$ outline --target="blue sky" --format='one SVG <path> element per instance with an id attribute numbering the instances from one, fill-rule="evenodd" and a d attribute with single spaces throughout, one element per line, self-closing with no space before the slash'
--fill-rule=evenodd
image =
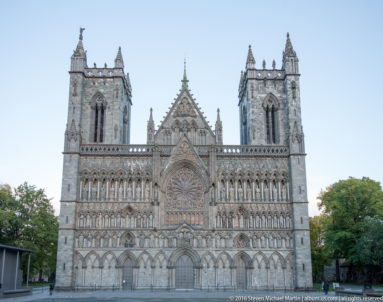
<path id="1" fill-rule="evenodd" d="M 383 182 L 382 138 L 383 100 L 382 94 L 383 50 L 383 1 L 155 1 L 2 1 L 0 3 L 1 70 L 0 110 L 0 182 L 16 186 L 26 181 L 46 190 L 58 213 L 62 170 L 62 155 L 68 102 L 70 57 L 77 43 L 79 26 L 85 27 L 84 45 L 88 52 L 88 65 L 113 65 L 118 46 L 122 47 L 126 73 L 130 73 L 133 91 L 132 124 L 132 143 L 145 143 L 147 118 L 151 106 L 157 126 L 181 86 L 184 52 L 187 56 L 187 71 L 191 90 L 212 126 L 216 119 L 216 109 L 220 107 L 224 130 L 223 134 L 224 144 L 239 144 L 238 99 L 238 86 L 240 71 L 244 69 L 248 45 L 251 44 L 259 68 L 266 59 L 268 67 L 274 58 L 279 69 L 287 31 L 300 60 L 302 111 L 306 145 L 308 190 L 311 216 L 318 214 L 316 197 L 321 190 L 340 179 L 367 176 L 378 181 Z"/>

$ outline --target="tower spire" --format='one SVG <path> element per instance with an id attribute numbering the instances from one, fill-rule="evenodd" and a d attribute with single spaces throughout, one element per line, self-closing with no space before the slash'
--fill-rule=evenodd
<path id="1" fill-rule="evenodd" d="M 124 68 L 124 64 L 121 51 L 121 47 L 119 47 L 115 60 L 115 68 Z"/>
<path id="2" fill-rule="evenodd" d="M 87 62 L 86 53 L 83 46 L 83 32 L 85 28 L 80 27 L 79 39 L 76 48 L 73 53 L 71 59 L 71 71 L 83 71 L 83 69 L 87 67 Z"/>
<path id="3" fill-rule="evenodd" d="M 255 67 L 255 63 L 256 63 L 252 52 L 251 45 L 249 45 L 248 54 L 246 64 L 246 68 L 253 68 Z"/>
<path id="4" fill-rule="evenodd" d="M 155 128 L 152 113 L 152 108 L 150 108 L 150 115 L 149 120 L 147 124 L 147 144 L 153 144 L 154 142 L 154 136 Z"/>
<path id="5" fill-rule="evenodd" d="M 182 88 L 184 88 L 188 89 L 188 82 L 186 70 L 186 57 L 185 55 L 184 62 L 184 72 L 182 82 Z"/>
<path id="6" fill-rule="evenodd" d="M 215 128 L 216 142 L 218 145 L 222 145 L 223 143 L 222 135 L 223 131 L 222 123 L 220 117 L 220 110 L 218 107 L 217 112 L 217 119 L 215 124 Z"/>
<path id="7" fill-rule="evenodd" d="M 291 42 L 289 33 L 287 33 L 287 35 L 285 47 L 284 56 L 289 57 L 296 57 L 296 52 L 294 50 Z"/>

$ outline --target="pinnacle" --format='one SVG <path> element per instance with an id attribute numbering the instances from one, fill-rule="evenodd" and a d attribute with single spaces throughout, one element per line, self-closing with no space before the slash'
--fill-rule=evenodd
<path id="1" fill-rule="evenodd" d="M 218 107 L 217 112 L 217 123 L 220 122 L 221 122 L 220 117 L 220 110 Z"/>
<path id="2" fill-rule="evenodd" d="M 252 52 L 251 45 L 249 45 L 248 54 L 246 64 L 247 67 L 254 67 L 255 63 L 255 60 Z"/>
<path id="3" fill-rule="evenodd" d="M 291 42 L 289 33 L 287 33 L 286 43 L 285 47 L 284 56 L 296 56 L 296 54 L 294 50 Z"/>
<path id="4" fill-rule="evenodd" d="M 121 47 L 119 47 L 118 50 L 115 60 L 115 68 L 124 68 L 124 64 L 121 51 Z"/>
<path id="5" fill-rule="evenodd" d="M 186 57 L 184 60 L 184 73 L 182 81 L 182 88 L 187 88 L 188 90 L 188 82 L 186 70 Z"/>

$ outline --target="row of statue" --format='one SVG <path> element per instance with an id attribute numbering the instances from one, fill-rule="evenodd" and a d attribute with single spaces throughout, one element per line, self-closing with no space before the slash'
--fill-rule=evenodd
<path id="1" fill-rule="evenodd" d="M 113 181 L 109 182 L 105 181 L 90 181 L 86 180 L 82 182 L 80 196 L 81 200 L 110 200 L 123 201 L 125 200 L 131 202 L 135 201 L 138 202 L 149 202 L 153 199 L 152 196 L 157 199 L 158 193 L 157 186 L 155 186 L 152 194 L 151 189 L 151 185 L 148 181 L 146 182 L 123 182 Z"/>
<path id="2" fill-rule="evenodd" d="M 288 201 L 288 185 L 284 182 L 273 182 L 269 183 L 265 182 L 257 183 L 259 182 L 247 183 L 243 185 L 241 183 L 225 182 L 227 183 L 221 182 L 219 191 L 220 193 L 219 200 L 222 202 L 241 202 L 264 201 Z"/>

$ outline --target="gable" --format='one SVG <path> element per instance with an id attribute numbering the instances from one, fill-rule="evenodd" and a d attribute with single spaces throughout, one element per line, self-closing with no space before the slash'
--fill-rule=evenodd
<path id="1" fill-rule="evenodd" d="M 215 135 L 206 120 L 203 114 L 197 106 L 188 88 L 184 86 L 181 90 L 172 106 L 157 131 L 154 138 L 155 144 L 160 144 L 175 145 L 183 134 L 185 134 L 193 145 L 206 145 L 215 144 Z"/>

